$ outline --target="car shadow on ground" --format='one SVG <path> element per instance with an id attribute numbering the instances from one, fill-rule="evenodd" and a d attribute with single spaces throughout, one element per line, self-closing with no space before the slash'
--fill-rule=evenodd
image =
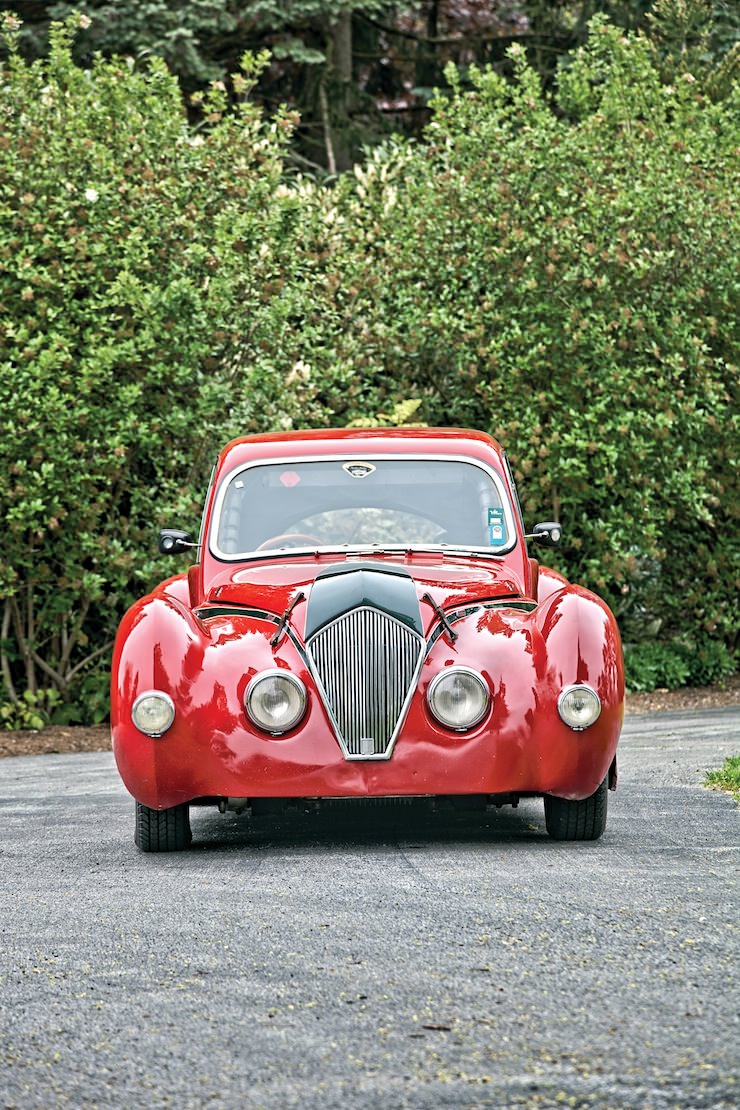
<path id="1" fill-rule="evenodd" d="M 304 849 L 309 846 L 321 848 L 378 846 L 392 844 L 431 846 L 454 842 L 481 843 L 544 840 L 552 844 L 545 832 L 541 799 L 525 799 L 516 810 L 510 806 L 472 811 L 457 811 L 451 806 L 433 806 L 422 803 L 379 803 L 361 805 L 324 803 L 315 811 L 291 810 L 283 814 L 257 817 L 229 813 L 222 815 L 212 809 L 191 809 L 193 841 L 190 852 L 209 852 L 240 847 L 258 849 L 291 845 Z"/>

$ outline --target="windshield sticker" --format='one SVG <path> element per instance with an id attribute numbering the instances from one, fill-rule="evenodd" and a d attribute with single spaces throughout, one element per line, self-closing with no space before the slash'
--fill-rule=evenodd
<path id="1" fill-rule="evenodd" d="M 284 487 L 291 488 L 301 483 L 301 476 L 295 471 L 285 471 L 280 476 L 280 482 Z"/>
<path id="2" fill-rule="evenodd" d="M 349 475 L 355 478 L 363 478 L 373 473 L 377 469 L 374 465 L 363 462 L 348 462 L 343 465 L 343 470 Z"/>
<path id="3" fill-rule="evenodd" d="M 503 508 L 488 508 L 488 515 L 489 543 L 492 546 L 503 546 L 507 543 L 506 530 Z"/>

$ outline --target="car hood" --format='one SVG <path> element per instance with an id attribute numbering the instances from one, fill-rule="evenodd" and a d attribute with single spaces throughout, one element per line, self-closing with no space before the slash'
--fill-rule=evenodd
<path id="1" fill-rule="evenodd" d="M 309 612 L 307 635 L 317 623 L 323 623 L 327 615 L 365 604 L 374 605 L 395 612 L 411 611 L 422 599 L 431 599 L 435 606 L 448 610 L 474 602 L 523 597 L 523 582 L 513 569 L 503 561 L 460 556 L 417 555 L 395 558 L 300 559 L 241 566 L 212 586 L 205 606 L 241 606 L 280 615 L 302 594 Z M 297 607 L 295 616 L 296 624 L 306 624 L 306 612 L 300 617 Z"/>

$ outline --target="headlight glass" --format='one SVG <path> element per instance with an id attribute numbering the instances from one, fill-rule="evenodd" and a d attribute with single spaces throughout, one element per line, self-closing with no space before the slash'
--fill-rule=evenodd
<path id="1" fill-rule="evenodd" d="M 167 694 L 159 691 L 147 691 L 136 698 L 132 708 L 132 718 L 135 725 L 141 732 L 153 737 L 161 736 L 172 725 L 175 715 L 174 701 Z"/>
<path id="2" fill-rule="evenodd" d="M 447 728 L 460 731 L 469 729 L 481 721 L 487 711 L 490 699 L 489 689 L 483 677 L 477 672 L 466 668 L 456 667 L 441 672 L 433 679 L 428 688 L 427 697 L 429 708 L 437 720 Z"/>
<path id="3" fill-rule="evenodd" d="M 306 702 L 306 691 L 302 682 L 294 676 L 282 671 L 268 671 L 255 676 L 249 684 L 245 696 L 245 708 L 250 719 L 261 729 L 276 734 L 288 731 L 296 725 L 304 713 Z"/>
<path id="4" fill-rule="evenodd" d="M 601 702 L 595 691 L 587 685 L 576 685 L 564 688 L 558 700 L 558 711 L 563 721 L 575 730 L 582 730 L 587 728 L 597 720 L 601 711 Z"/>

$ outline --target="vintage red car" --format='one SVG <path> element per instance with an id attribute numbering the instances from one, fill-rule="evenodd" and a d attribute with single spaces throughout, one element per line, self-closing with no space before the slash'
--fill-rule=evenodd
<path id="1" fill-rule="evenodd" d="M 112 737 L 118 769 L 136 804 L 135 841 L 143 851 L 177 851 L 191 842 L 189 806 L 206 804 L 256 814 L 324 799 L 445 798 L 458 805 L 515 805 L 522 796 L 544 795 L 546 829 L 557 840 L 594 840 L 606 827 L 607 789 L 616 787 L 616 750 L 623 717 L 624 678 L 620 638 L 613 615 L 599 597 L 539 564 L 528 552 L 527 541 L 552 547 L 560 538 L 560 525 L 547 521 L 526 536 L 511 471 L 499 445 L 484 433 L 449 429 L 308 431 L 240 438 L 219 455 L 206 499 L 200 539 L 170 528 L 160 533 L 160 550 L 180 554 L 192 547 L 197 559 L 187 572 L 166 580 L 128 611 L 117 634 L 112 673 Z"/>

